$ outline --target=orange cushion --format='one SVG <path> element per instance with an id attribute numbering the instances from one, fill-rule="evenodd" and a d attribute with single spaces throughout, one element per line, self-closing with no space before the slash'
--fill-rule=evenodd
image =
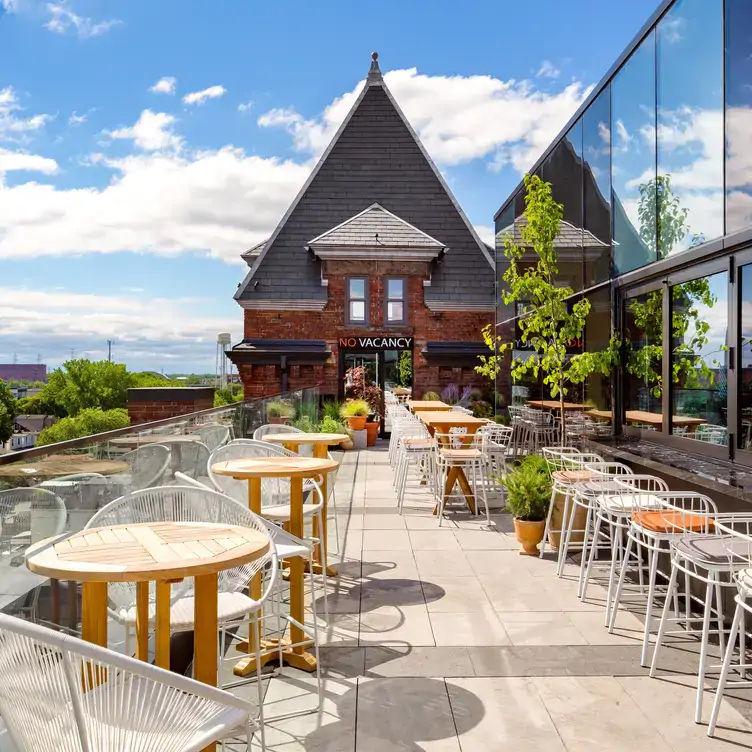
<path id="1" fill-rule="evenodd" d="M 571 484 L 584 482 L 593 479 L 597 475 L 593 471 L 585 470 L 561 470 L 552 473 L 552 477 L 559 482 Z"/>
<path id="2" fill-rule="evenodd" d="M 647 530 L 659 533 L 695 532 L 699 533 L 710 532 L 714 529 L 714 521 L 706 516 L 677 511 L 665 510 L 667 511 L 634 511 L 631 518 L 639 525 Z"/>

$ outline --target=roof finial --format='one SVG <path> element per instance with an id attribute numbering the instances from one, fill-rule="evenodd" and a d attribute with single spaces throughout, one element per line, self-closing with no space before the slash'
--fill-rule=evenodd
<path id="1" fill-rule="evenodd" d="M 367 79 L 367 82 L 381 82 L 382 76 L 379 66 L 378 61 L 379 53 L 374 51 L 371 56 L 372 61 L 370 67 Z"/>

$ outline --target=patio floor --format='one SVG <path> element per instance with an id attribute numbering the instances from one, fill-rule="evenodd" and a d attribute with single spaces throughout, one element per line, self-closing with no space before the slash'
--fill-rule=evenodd
<path id="1" fill-rule="evenodd" d="M 706 726 L 693 724 L 696 646 L 667 649 L 662 655 L 660 679 L 650 679 L 640 665 L 642 621 L 627 610 L 619 614 L 616 634 L 609 635 L 603 625 L 605 590 L 593 584 L 584 605 L 576 598 L 577 565 L 568 563 L 565 579 L 557 579 L 553 561 L 520 556 L 507 515 L 494 515 L 497 531 L 486 530 L 484 520 L 463 515 L 439 528 L 427 491 L 415 487 L 406 500 L 404 516 L 398 516 L 386 446 L 344 454 L 337 484 L 337 506 L 340 546 L 340 576 L 330 583 L 330 619 L 322 653 L 326 700 L 323 714 L 298 717 L 268 724 L 267 747 L 278 752 L 387 752 L 391 750 L 480 751 L 520 748 L 524 744 L 540 750 L 681 750 L 752 749 L 751 690 L 723 706 L 716 741 L 706 738 Z M 295 707 L 312 678 L 289 672 L 297 687 L 273 679 L 266 698 L 272 713 Z M 705 695 L 704 719 L 710 714 L 713 695 Z"/>

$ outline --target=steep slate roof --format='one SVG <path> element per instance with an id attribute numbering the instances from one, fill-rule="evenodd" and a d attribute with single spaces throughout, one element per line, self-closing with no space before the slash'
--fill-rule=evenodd
<path id="1" fill-rule="evenodd" d="M 421 253 L 428 258 L 434 258 L 447 248 L 444 244 L 382 207 L 377 202 L 363 211 L 310 241 L 306 246 L 322 258 L 339 250 L 345 251 L 344 256 L 359 257 L 358 251 L 364 251 L 372 258 L 385 257 L 390 253 L 398 258 L 407 251 Z"/>
<path id="2" fill-rule="evenodd" d="M 251 267 L 255 261 L 263 250 L 268 240 L 267 238 L 266 240 L 262 241 L 241 254 L 241 258 Z"/>
<path id="3" fill-rule="evenodd" d="M 425 301 L 433 309 L 494 308 L 494 264 L 492 255 L 472 227 L 385 85 L 374 52 L 374 59 L 362 92 L 303 188 L 262 250 L 235 296 L 241 306 L 249 308 L 322 308 L 327 301 L 327 290 L 322 284 L 322 264 L 306 248 L 309 242 L 366 210 L 375 203 L 432 237 L 449 249 L 438 264 L 433 264 L 430 284 L 425 287 Z"/>

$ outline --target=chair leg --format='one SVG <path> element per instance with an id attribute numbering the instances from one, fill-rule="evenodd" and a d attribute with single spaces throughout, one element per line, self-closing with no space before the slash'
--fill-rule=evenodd
<path id="1" fill-rule="evenodd" d="M 591 546 L 586 568 L 581 583 L 579 596 L 581 601 L 585 602 L 593 567 L 599 539 L 602 520 L 600 516 L 596 514 L 596 517 L 593 534 L 593 545 Z M 581 566 L 586 561 L 583 555 Z"/>
<path id="2" fill-rule="evenodd" d="M 647 665 L 647 657 L 650 639 L 652 614 L 653 614 L 653 603 L 655 596 L 656 580 L 657 576 L 658 552 L 651 547 L 649 550 L 650 574 L 648 600 L 646 607 L 646 616 L 645 620 L 641 664 L 645 668 Z"/>
<path id="3" fill-rule="evenodd" d="M 551 498 L 547 515 L 546 524 L 544 530 L 544 536 L 541 544 L 539 557 L 543 559 L 546 546 L 548 540 L 548 536 L 551 530 L 551 525 L 554 507 L 554 504 L 557 493 L 555 487 L 552 491 Z"/>
<path id="4" fill-rule="evenodd" d="M 627 545 L 625 549 L 621 563 L 621 568 L 617 588 L 611 608 L 610 618 L 608 628 L 609 634 L 613 634 L 617 614 L 622 595 L 633 542 L 633 537 L 627 536 Z"/>
<path id="5" fill-rule="evenodd" d="M 589 504 L 587 513 L 581 554 L 580 571 L 579 575 L 577 596 L 581 599 L 582 595 L 584 581 L 584 577 L 587 566 L 586 562 L 589 562 L 588 552 L 588 547 L 590 543 L 589 537 L 590 527 L 593 512 L 592 508 Z M 591 548 L 594 553 L 597 549 L 597 537 L 594 537 Z"/>
<path id="6" fill-rule="evenodd" d="M 731 630 L 727 644 L 718 685 L 717 687 L 707 733 L 708 737 L 714 737 L 717 720 L 725 689 L 735 642 L 739 628 L 742 616 L 743 606 L 737 603 Z M 740 652 L 740 660 L 743 664 L 745 660 L 744 652 Z"/>
<path id="7" fill-rule="evenodd" d="M 704 683 L 707 665 L 709 638 L 709 630 L 713 605 L 714 587 L 710 577 L 706 587 L 705 603 L 699 665 L 695 714 L 695 723 L 702 723 L 702 710 L 704 691 Z"/>
<path id="8" fill-rule="evenodd" d="M 662 611 L 661 619 L 655 645 L 649 675 L 654 679 L 657 668 L 659 652 L 663 641 L 668 620 L 671 603 L 671 595 L 677 586 L 678 567 L 672 563 L 671 574 Z"/>
<path id="9" fill-rule="evenodd" d="M 575 514 L 576 506 L 570 499 L 569 488 L 565 495 L 564 508 L 562 518 L 562 530 L 560 536 L 560 544 L 557 563 L 557 576 L 562 577 L 567 556 Z"/>

